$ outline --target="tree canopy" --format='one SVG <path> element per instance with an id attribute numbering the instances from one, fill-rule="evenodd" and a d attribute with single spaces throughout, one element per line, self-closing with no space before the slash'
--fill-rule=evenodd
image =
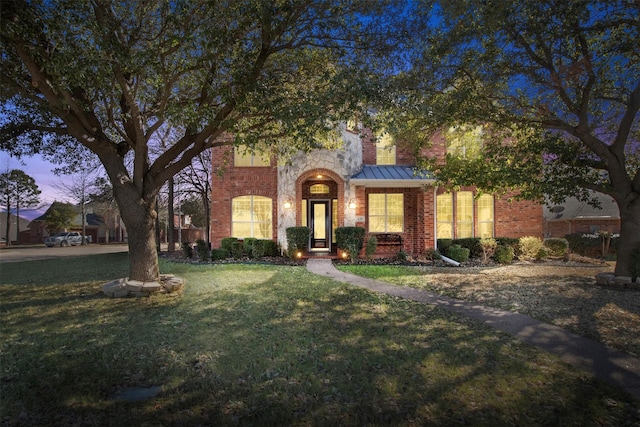
<path id="1" fill-rule="evenodd" d="M 392 9 L 403 7 L 399 2 L 379 0 L 291 0 L 272 3 L 260 0 L 192 1 L 57 0 L 37 1 L 11 0 L 1 7 L 0 44 L 2 63 L 0 74 L 0 148 L 15 154 L 40 152 L 46 155 L 73 160 L 74 148 L 80 144 L 100 159 L 113 186 L 114 195 L 129 233 L 130 278 L 151 281 L 159 276 L 152 229 L 156 218 L 155 199 L 162 184 L 190 164 L 193 158 L 211 146 L 233 143 L 284 153 L 315 146 L 338 120 L 353 114 L 375 90 L 371 76 L 384 71 L 380 61 L 401 32 L 402 18 Z M 172 144 L 158 150 L 151 150 L 167 127 L 178 130 Z M 233 135 L 232 141 L 222 136 Z"/>
<path id="2" fill-rule="evenodd" d="M 570 194 L 588 200 L 593 190 L 611 195 L 620 207 L 622 236 L 616 274 L 629 275 L 629 252 L 640 249 L 640 128 L 638 116 L 640 94 L 640 3 L 623 0 L 527 1 L 443 0 L 417 2 L 414 47 L 411 51 L 411 68 L 396 79 L 396 95 L 386 112 L 390 127 L 420 148 L 430 143 L 435 132 L 462 126 L 483 126 L 483 143 L 481 155 L 466 158 L 449 153 L 445 162 L 432 160 L 428 163 L 443 185 L 476 185 L 482 190 L 491 192 L 517 190 L 521 197 L 558 202 Z"/>

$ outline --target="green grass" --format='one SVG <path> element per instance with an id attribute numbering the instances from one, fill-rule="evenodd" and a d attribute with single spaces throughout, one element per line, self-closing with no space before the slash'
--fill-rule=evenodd
<path id="1" fill-rule="evenodd" d="M 307 273 L 303 267 L 251 265 L 188 265 L 161 261 L 161 269 L 188 279 L 184 294 L 137 299 L 108 299 L 101 294 L 101 284 L 126 273 L 126 253 L 107 256 L 6 264 L 0 265 L 0 397 L 0 417 L 6 424 L 35 425 L 433 425 L 629 425 L 638 422 L 638 402 L 547 355 L 478 324 L 433 307 L 368 292 Z M 117 402 L 113 397 L 121 390 L 161 385 L 159 396 L 142 402 Z"/>

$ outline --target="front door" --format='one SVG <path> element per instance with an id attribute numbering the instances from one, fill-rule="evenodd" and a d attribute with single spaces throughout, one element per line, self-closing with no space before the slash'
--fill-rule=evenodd
<path id="1" fill-rule="evenodd" d="M 310 247 L 311 251 L 330 251 L 331 231 L 331 213 L 329 201 L 317 201 L 311 200 L 309 208 L 309 222 L 311 230 L 312 230 L 311 235 Z"/>

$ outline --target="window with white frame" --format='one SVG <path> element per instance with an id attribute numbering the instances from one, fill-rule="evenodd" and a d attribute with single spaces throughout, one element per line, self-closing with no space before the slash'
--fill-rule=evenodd
<path id="1" fill-rule="evenodd" d="M 253 153 L 248 150 L 246 146 L 239 146 L 234 148 L 234 166 L 239 167 L 266 167 L 270 166 L 270 162 L 268 156 L 263 153 Z"/>
<path id="2" fill-rule="evenodd" d="M 404 225 L 404 207 L 403 194 L 391 193 L 373 193 L 368 196 L 369 232 L 373 233 L 382 232 L 402 232 Z"/>
<path id="3" fill-rule="evenodd" d="M 484 194 L 477 199 L 478 232 L 478 237 L 485 238 L 490 238 L 494 237 L 494 198 L 492 195 Z"/>
<path id="4" fill-rule="evenodd" d="M 262 239 L 272 239 L 272 199 L 261 196 L 240 196 L 232 199 L 232 237 L 241 238 L 252 237 Z"/>
<path id="5" fill-rule="evenodd" d="M 378 135 L 376 145 L 376 165 L 396 165 L 396 146 L 392 136 L 385 132 Z"/>
<path id="6" fill-rule="evenodd" d="M 474 230 L 473 227 L 473 193 L 470 191 L 462 191 L 456 193 L 456 238 L 466 238 L 473 237 Z"/>
<path id="7" fill-rule="evenodd" d="M 437 218 L 436 231 L 437 239 L 453 239 L 453 195 L 450 193 L 444 193 L 436 196 L 436 210 Z"/>

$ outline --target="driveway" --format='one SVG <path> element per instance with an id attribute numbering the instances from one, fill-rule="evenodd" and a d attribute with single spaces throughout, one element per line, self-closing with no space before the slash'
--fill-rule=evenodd
<path id="1" fill-rule="evenodd" d="M 109 245 L 93 244 L 82 246 L 58 247 L 47 247 L 43 244 L 42 246 L 30 246 L 6 248 L 0 248 L 0 263 L 25 261 L 47 259 L 60 257 L 89 255 L 120 252 L 127 252 L 129 247 L 125 244 L 107 244 Z"/>

